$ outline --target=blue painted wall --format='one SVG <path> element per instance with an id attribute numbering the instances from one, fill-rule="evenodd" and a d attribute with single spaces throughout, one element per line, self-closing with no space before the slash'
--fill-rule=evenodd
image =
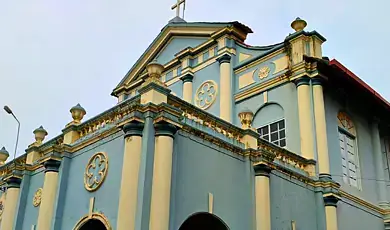
<path id="1" fill-rule="evenodd" d="M 183 81 L 181 80 L 178 81 L 168 87 L 174 95 L 183 99 Z"/>
<path id="2" fill-rule="evenodd" d="M 338 228 L 341 230 L 352 230 L 356 229 L 367 230 L 384 230 L 384 224 L 383 220 L 379 214 L 373 213 L 358 205 L 347 200 L 338 202 L 337 212 L 338 218 Z"/>
<path id="3" fill-rule="evenodd" d="M 290 179 L 280 173 L 273 171 L 270 178 L 271 194 L 270 192 L 271 200 L 271 219 L 272 229 L 276 229 L 291 230 L 291 221 L 296 221 L 296 228 L 300 230 L 308 230 L 317 229 L 317 211 L 316 197 L 312 187 L 304 184 L 304 183 Z"/>
<path id="4" fill-rule="evenodd" d="M 117 133 L 117 134 L 103 139 L 73 154 L 70 162 L 68 180 L 72 184 L 68 184 L 65 196 L 66 201 L 64 205 L 62 225 L 60 229 L 72 229 L 79 220 L 79 219 L 88 214 L 90 197 L 95 197 L 95 212 L 102 212 L 108 219 L 111 225 L 115 230 L 116 226 L 116 222 L 119 199 L 119 194 L 124 146 L 124 141 L 122 133 Z M 84 187 L 84 174 L 86 166 L 91 156 L 97 152 L 106 152 L 109 159 L 109 167 L 107 176 L 101 187 L 96 192 L 88 192 Z"/>
<path id="5" fill-rule="evenodd" d="M 219 112 L 220 100 L 219 98 L 220 94 L 220 90 L 219 71 L 220 67 L 218 62 L 214 62 L 214 63 L 196 72 L 193 81 L 193 83 L 194 105 L 195 103 L 196 92 L 201 85 L 201 84 L 207 80 L 211 80 L 215 81 L 218 86 L 218 93 L 217 97 L 215 101 L 206 111 L 214 115 L 219 117 Z"/>
<path id="6" fill-rule="evenodd" d="M 157 56 L 156 58 L 159 63 L 163 64 L 167 63 L 173 59 L 175 54 L 188 47 L 195 47 L 208 40 L 207 38 L 199 38 L 179 37 L 175 37 L 163 48 Z"/>
<path id="7" fill-rule="evenodd" d="M 174 199 L 172 212 L 174 216 L 172 220 L 173 225 L 170 229 L 178 229 L 183 222 L 192 214 L 199 212 L 208 212 L 208 193 L 212 193 L 214 197 L 214 214 L 221 218 L 229 227 L 232 230 L 253 229 L 253 204 L 253 199 L 250 194 L 253 187 L 253 175 L 249 175 L 250 164 L 247 164 L 246 160 L 230 155 L 224 151 L 194 136 L 187 134 L 177 134 L 175 140 L 175 157 L 173 173 L 174 177 L 172 200 Z"/>
<path id="8" fill-rule="evenodd" d="M 44 169 L 42 168 L 30 174 L 30 181 L 28 190 L 26 198 L 25 209 L 24 215 L 22 220 L 17 220 L 23 222 L 22 227 L 23 230 L 31 230 L 32 225 L 36 225 L 40 206 L 36 207 L 33 206 L 33 198 L 37 189 L 39 188 L 43 188 L 44 180 Z"/>
<path id="9" fill-rule="evenodd" d="M 337 117 L 338 112 L 345 109 L 337 102 L 335 98 L 328 93 L 325 93 L 324 97 L 325 103 L 325 108 L 327 127 L 327 131 L 330 162 L 330 169 L 333 179 L 341 184 L 342 189 L 352 194 L 372 203 L 377 204 L 378 200 L 376 190 L 376 180 L 374 158 L 372 152 L 372 148 L 370 132 L 370 126 L 367 119 L 357 113 L 353 108 L 349 107 L 347 111 L 354 123 L 357 133 L 357 143 L 359 160 L 360 164 L 361 190 L 344 183 L 343 181 L 342 174 L 341 152 L 339 144 Z"/>
<path id="10" fill-rule="evenodd" d="M 247 47 L 244 45 L 236 42 L 235 44 L 236 52 L 237 50 L 237 55 L 238 57 L 239 53 L 248 54 L 252 56 L 252 57 L 249 58 L 244 61 L 250 60 L 249 59 L 262 54 L 266 52 L 269 49 L 266 49 L 259 47 L 258 48 L 254 47 L 253 48 Z M 235 62 L 233 63 L 234 65 L 235 66 L 241 63 L 239 62 L 238 58 L 237 58 Z"/>
<path id="11" fill-rule="evenodd" d="M 297 95 L 296 88 L 295 84 L 291 83 L 287 83 L 275 88 L 268 91 L 268 103 L 276 103 L 280 105 L 283 109 L 286 123 L 286 148 L 291 151 L 297 154 L 300 154 L 300 146 L 299 123 L 298 112 Z M 240 112 L 247 108 L 255 114 L 264 106 L 264 99 L 263 94 L 258 94 L 258 95 L 251 97 L 239 102 L 235 106 L 235 113 L 233 117 L 233 121 L 236 126 L 241 126 L 238 114 Z M 275 120 L 280 118 L 271 114 L 273 113 L 264 113 L 264 117 L 260 116 L 259 117 L 255 116 L 254 119 L 254 128 L 258 128 Z"/>

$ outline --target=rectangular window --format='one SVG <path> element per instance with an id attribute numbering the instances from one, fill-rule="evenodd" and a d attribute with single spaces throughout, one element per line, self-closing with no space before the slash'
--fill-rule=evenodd
<path id="1" fill-rule="evenodd" d="M 355 187 L 359 188 L 358 175 L 359 175 L 358 158 L 356 151 L 355 142 L 355 138 L 350 136 L 346 134 L 341 131 L 339 131 L 339 138 L 341 153 L 342 167 L 343 177 L 343 181 L 348 184 Z"/>
<path id="2" fill-rule="evenodd" d="M 272 143 L 281 147 L 285 147 L 286 145 L 286 140 L 285 123 L 285 119 L 278 121 L 262 127 L 257 130 L 260 135 L 260 137 Z"/>

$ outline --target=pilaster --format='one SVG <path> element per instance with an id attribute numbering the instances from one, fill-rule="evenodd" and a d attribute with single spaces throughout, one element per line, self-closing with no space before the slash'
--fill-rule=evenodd
<path id="1" fill-rule="evenodd" d="M 4 212 L 2 216 L 2 220 L 1 222 L 0 229 L 5 230 L 12 230 L 14 229 L 14 225 L 17 208 L 20 192 L 20 186 L 22 181 L 20 175 L 13 174 L 8 177 L 4 179 L 7 184 L 6 198 L 4 208 Z"/>
<path id="2" fill-rule="evenodd" d="M 39 210 L 37 225 L 37 229 L 42 230 L 50 230 L 53 219 L 54 209 L 55 202 L 56 198 L 58 183 L 58 173 L 61 162 L 56 159 L 49 159 L 43 163 L 45 169 L 45 173 L 41 204 Z"/>
<path id="3" fill-rule="evenodd" d="M 220 118 L 223 119 L 228 122 L 231 122 L 232 110 L 232 87 L 231 70 L 231 66 L 230 62 L 231 60 L 231 56 L 227 54 L 225 54 L 216 59 L 220 64 Z"/>
<path id="4" fill-rule="evenodd" d="M 312 81 L 313 90 L 314 112 L 315 120 L 316 136 L 317 146 L 318 162 L 319 174 L 330 175 L 329 156 L 328 149 L 327 134 L 326 125 L 325 110 L 323 90 L 322 83 L 322 79 L 318 78 L 313 78 Z"/>
<path id="5" fill-rule="evenodd" d="M 325 209 L 326 221 L 326 229 L 329 230 L 336 230 L 338 229 L 337 214 L 337 203 L 340 199 L 339 196 L 336 195 L 332 193 L 325 193 L 323 196 Z"/>
<path id="6" fill-rule="evenodd" d="M 375 118 L 371 125 L 371 131 L 372 149 L 375 161 L 376 178 L 378 201 L 379 206 L 384 207 L 382 208 L 387 208 L 389 205 L 386 188 L 385 172 L 384 167 L 383 156 L 382 156 L 380 139 L 379 130 L 379 121 Z"/>
<path id="7" fill-rule="evenodd" d="M 181 79 L 183 82 L 183 98 L 186 102 L 191 103 L 192 103 L 193 91 L 193 80 L 194 76 L 193 73 L 188 72 L 188 73 L 181 77 Z"/>
<path id="8" fill-rule="evenodd" d="M 255 176 L 255 203 L 256 209 L 255 207 L 256 213 L 256 230 L 271 230 L 271 218 L 270 195 L 270 178 L 271 168 L 263 162 L 254 166 Z"/>
<path id="9" fill-rule="evenodd" d="M 299 125 L 300 129 L 301 151 L 302 156 L 308 159 L 314 159 L 314 137 L 311 111 L 310 92 L 310 78 L 306 77 L 302 77 L 295 80 L 296 88 L 297 86 L 298 105 Z M 315 169 L 313 166 L 312 169 L 307 169 L 311 175 L 315 175 Z"/>
<path id="10" fill-rule="evenodd" d="M 165 230 L 169 229 L 170 209 L 171 185 L 172 164 L 173 154 L 173 141 L 177 128 L 173 125 L 166 123 L 157 123 L 155 126 L 155 147 L 153 169 L 153 176 L 152 189 L 151 204 L 149 228 L 151 230 Z"/>
<path id="11" fill-rule="evenodd" d="M 121 183 L 119 202 L 118 210 L 117 225 L 117 229 L 119 230 L 136 229 L 136 217 L 138 193 L 138 187 L 140 167 L 141 162 L 142 142 L 142 135 L 144 127 L 144 124 L 139 122 L 134 121 L 124 125 L 123 130 L 125 134 L 124 137 L 124 155 L 123 159 Z"/>

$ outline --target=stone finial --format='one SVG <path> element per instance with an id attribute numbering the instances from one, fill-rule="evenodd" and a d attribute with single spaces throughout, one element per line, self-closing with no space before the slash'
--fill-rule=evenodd
<path id="1" fill-rule="evenodd" d="M 307 25 L 306 21 L 298 17 L 291 23 L 291 27 L 297 32 L 304 30 L 304 29 Z"/>
<path id="2" fill-rule="evenodd" d="M 248 109 L 245 109 L 237 115 L 239 116 L 242 126 L 243 129 L 251 129 L 252 127 L 251 125 L 253 118 L 254 115 L 253 112 Z"/>
<path id="3" fill-rule="evenodd" d="M 155 60 L 154 60 L 146 66 L 147 71 L 148 73 L 148 77 L 145 82 L 144 85 L 148 85 L 150 83 L 155 83 L 158 85 L 166 87 L 166 86 L 161 80 L 161 75 L 164 70 L 164 66 L 160 64 Z"/>
<path id="4" fill-rule="evenodd" d="M 81 121 L 86 113 L 85 109 L 79 104 L 76 104 L 78 105 L 72 107 L 70 110 L 73 120 L 73 123 L 77 124 L 81 123 Z"/>
<path id="5" fill-rule="evenodd" d="M 4 148 L 6 147 L 2 147 L 0 150 L 0 166 L 5 164 L 5 161 L 8 159 L 9 155 L 8 151 Z"/>
<path id="6" fill-rule="evenodd" d="M 47 135 L 48 134 L 46 130 L 42 127 L 44 126 L 40 126 L 40 127 L 34 130 L 33 132 L 35 136 L 36 144 L 40 145 L 43 141 Z"/>

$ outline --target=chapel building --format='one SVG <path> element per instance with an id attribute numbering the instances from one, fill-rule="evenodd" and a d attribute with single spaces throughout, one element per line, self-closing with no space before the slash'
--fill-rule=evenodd
<path id="1" fill-rule="evenodd" d="M 306 22 L 299 17 L 291 23 L 293 30 L 277 44 L 266 46 L 251 46 L 244 42 L 252 30 L 240 22 L 188 22 L 177 16 L 166 25 L 111 93 L 119 102 L 111 108 L 88 120 L 82 120 L 87 111 L 79 104 L 70 109 L 72 118 L 59 135 L 46 141 L 47 132 L 42 126 L 34 130 L 35 140 L 16 161 L 5 163 L 8 153 L 4 148 L 0 150 L 1 167 L 0 230 L 89 230 L 195 230 L 343 230 L 362 229 L 377 230 L 390 229 L 389 146 L 390 104 L 338 61 L 323 57 L 322 44 L 327 40 L 316 31 L 305 31 Z"/>

